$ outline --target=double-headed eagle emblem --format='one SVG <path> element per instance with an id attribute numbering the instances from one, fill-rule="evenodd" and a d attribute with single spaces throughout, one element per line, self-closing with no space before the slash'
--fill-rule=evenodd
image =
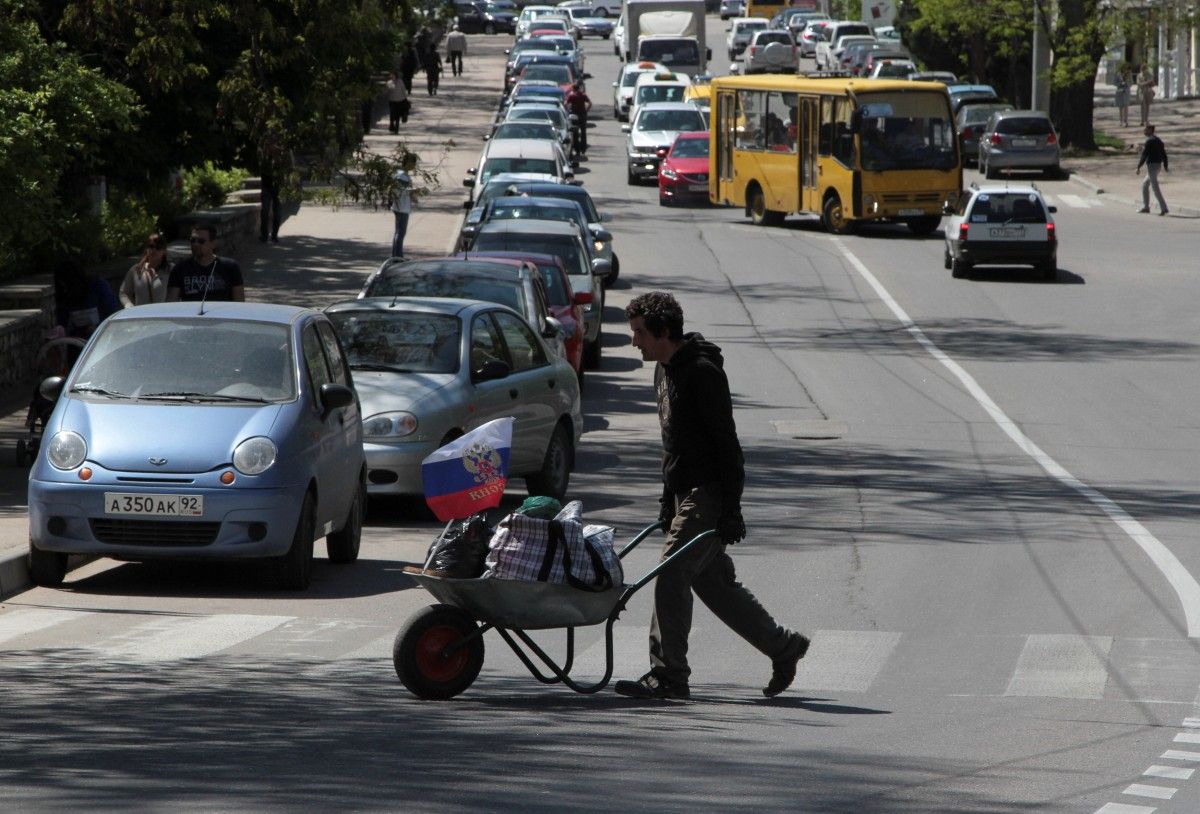
<path id="1" fill-rule="evenodd" d="M 466 448 L 463 455 L 463 465 L 473 476 L 476 483 L 486 483 L 499 478 L 502 462 L 499 453 L 492 447 L 479 441 Z"/>

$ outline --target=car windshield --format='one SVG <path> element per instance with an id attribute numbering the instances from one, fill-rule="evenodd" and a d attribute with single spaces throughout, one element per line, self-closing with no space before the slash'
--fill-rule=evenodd
<path id="1" fill-rule="evenodd" d="M 970 223 L 999 223 L 1040 224 L 1046 222 L 1046 214 L 1039 197 L 1032 193 L 997 193 L 981 192 L 977 196 L 970 212 L 969 219 Z"/>
<path id="2" fill-rule="evenodd" d="M 678 85 L 664 85 L 653 84 L 640 86 L 636 92 L 636 104 L 643 104 L 657 102 L 677 102 L 684 101 L 686 86 Z"/>
<path id="3" fill-rule="evenodd" d="M 386 369 L 409 373 L 456 373 L 459 367 L 460 321 L 454 316 L 413 312 L 364 310 L 335 312 L 328 315 L 335 326 L 351 368 L 362 370 Z"/>
<path id="4" fill-rule="evenodd" d="M 695 40 L 665 40 L 661 41 L 647 40 L 641 43 L 639 54 L 640 60 L 657 62 L 667 66 L 678 66 L 694 65 L 699 62 L 699 51 Z"/>
<path id="5" fill-rule="evenodd" d="M 78 365 L 71 390 L 75 393 L 191 401 L 236 402 L 285 402 L 297 398 L 289 328 L 281 324 L 206 317 L 109 320 L 103 325 L 99 336 Z"/>
<path id="6" fill-rule="evenodd" d="M 911 73 L 913 69 L 911 64 L 905 63 L 884 63 L 879 66 L 877 74 L 877 78 L 894 77 L 901 77 L 906 76 Z"/>
<path id="7" fill-rule="evenodd" d="M 563 65 L 533 63 L 525 67 L 522 79 L 539 79 L 550 80 L 562 84 L 570 83 L 572 79 L 570 69 Z"/>
<path id="8" fill-rule="evenodd" d="M 637 80 L 645 71 L 627 71 L 623 74 L 622 81 L 622 87 L 632 87 L 636 86 Z"/>
<path id="9" fill-rule="evenodd" d="M 709 139 L 689 138 L 686 139 L 680 139 L 676 141 L 671 151 L 671 156 L 688 158 L 693 157 L 709 157 Z"/>
<path id="10" fill-rule="evenodd" d="M 703 118 L 699 112 L 694 110 L 645 110 L 638 117 L 636 129 L 642 131 L 654 131 L 658 130 L 675 131 L 697 131 L 705 129 Z"/>
<path id="11" fill-rule="evenodd" d="M 1052 132 L 1052 125 L 1048 119 L 1041 117 L 1014 117 L 1012 118 L 1001 118 L 996 124 L 996 132 L 1004 135 L 1027 136 L 1046 136 Z"/>
<path id="12" fill-rule="evenodd" d="M 536 122 L 510 122 L 502 124 L 498 127 L 493 135 L 492 140 L 513 139 L 534 139 L 557 140 L 557 129 L 548 121 L 544 123 Z"/>
<path id="13" fill-rule="evenodd" d="M 923 168 L 952 169 L 957 161 L 956 140 L 945 98 L 941 93 L 889 93 L 865 94 L 859 97 L 859 108 L 856 114 L 860 118 L 861 154 L 862 167 L 867 170 L 912 169 Z"/>
<path id="14" fill-rule="evenodd" d="M 557 174 L 556 162 L 552 159 L 540 159 L 515 157 L 511 158 L 494 157 L 487 159 L 479 180 L 484 182 L 493 175 L 501 173 L 540 173 L 553 175 Z"/>
<path id="15" fill-rule="evenodd" d="M 485 232 L 478 235 L 473 245 L 473 250 L 481 252 L 517 250 L 538 254 L 547 254 L 559 257 L 569 275 L 591 275 L 590 259 L 585 256 L 580 242 L 566 235 L 542 235 L 526 233 L 508 233 L 500 231 Z"/>
<path id="16" fill-rule="evenodd" d="M 599 215 L 590 196 L 584 188 L 568 184 L 553 184 L 550 189 L 540 188 L 530 193 L 542 197 L 554 197 L 576 202 L 582 207 L 588 222 L 599 222 Z"/>
<path id="17" fill-rule="evenodd" d="M 502 304 L 524 314 L 524 293 L 520 282 L 511 276 L 513 268 L 506 266 L 491 266 L 506 277 L 493 277 L 478 273 L 430 273 L 425 271 L 397 269 L 379 274 L 368 296 L 416 296 L 471 299 Z"/>
<path id="18" fill-rule="evenodd" d="M 542 120 L 549 121 L 559 128 L 565 124 L 564 114 L 560 111 L 552 108 L 534 107 L 526 108 L 516 107 L 507 116 L 508 121 L 519 120 Z"/>
<path id="19" fill-rule="evenodd" d="M 582 223 L 582 214 L 577 207 L 533 205 L 516 203 L 504 203 L 493 206 L 488 220 L 523 219 L 555 220 L 576 224 L 581 230 L 586 228 L 586 223 Z"/>
<path id="20" fill-rule="evenodd" d="M 568 36 L 561 37 L 545 37 L 541 39 L 546 42 L 552 44 L 555 49 L 561 52 L 574 52 L 576 49 L 576 44 L 573 38 Z"/>
<path id="21" fill-rule="evenodd" d="M 993 113 L 999 112 L 1010 108 L 1005 105 L 968 105 L 963 107 L 960 111 L 961 124 L 967 125 L 972 124 L 978 124 L 986 122 Z"/>
<path id="22" fill-rule="evenodd" d="M 744 21 L 737 24 L 736 34 L 747 35 L 752 35 L 754 31 L 767 29 L 768 21 L 764 20 L 755 20 L 753 21 Z"/>
<path id="23" fill-rule="evenodd" d="M 790 34 L 781 31 L 777 32 L 771 31 L 759 33 L 756 43 L 761 46 L 771 43 L 782 43 L 792 45 L 792 39 Z"/>

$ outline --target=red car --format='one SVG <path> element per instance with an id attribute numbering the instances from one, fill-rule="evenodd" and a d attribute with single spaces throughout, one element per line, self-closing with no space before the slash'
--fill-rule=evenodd
<path id="1" fill-rule="evenodd" d="M 584 374 L 583 361 L 584 332 L 583 325 L 583 308 L 592 301 L 592 292 L 573 292 L 566 271 L 560 258 L 554 255 L 513 251 L 489 251 L 485 252 L 464 252 L 453 256 L 462 259 L 479 259 L 490 258 L 525 261 L 536 265 L 542 276 L 547 299 L 547 311 L 563 325 L 563 336 L 567 359 L 575 371 L 582 388 Z"/>
<path id="2" fill-rule="evenodd" d="M 677 201 L 709 201 L 709 131 L 680 133 L 658 168 L 659 204 L 666 207 Z"/>

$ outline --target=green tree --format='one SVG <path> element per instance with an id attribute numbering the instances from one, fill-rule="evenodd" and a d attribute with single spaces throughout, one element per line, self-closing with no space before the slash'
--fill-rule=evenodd
<path id="1" fill-rule="evenodd" d="M 26 4 L 18 0 L 0 0 L 0 190 L 0 267 L 7 276 L 29 264 L 38 247 L 65 250 L 60 238 L 78 218 L 84 209 L 80 184 L 101 163 L 103 142 L 110 134 L 131 131 L 138 112 L 134 93 L 85 63 L 61 44 L 46 41 Z"/>

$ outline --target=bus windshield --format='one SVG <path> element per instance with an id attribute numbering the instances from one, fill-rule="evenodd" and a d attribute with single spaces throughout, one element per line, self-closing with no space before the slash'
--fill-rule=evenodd
<path id="1" fill-rule="evenodd" d="M 861 137 L 861 165 L 864 170 L 878 171 L 894 169 L 953 169 L 957 164 L 956 143 L 948 103 L 944 96 L 934 93 L 893 92 L 864 94 L 858 97 L 859 133 Z"/>

